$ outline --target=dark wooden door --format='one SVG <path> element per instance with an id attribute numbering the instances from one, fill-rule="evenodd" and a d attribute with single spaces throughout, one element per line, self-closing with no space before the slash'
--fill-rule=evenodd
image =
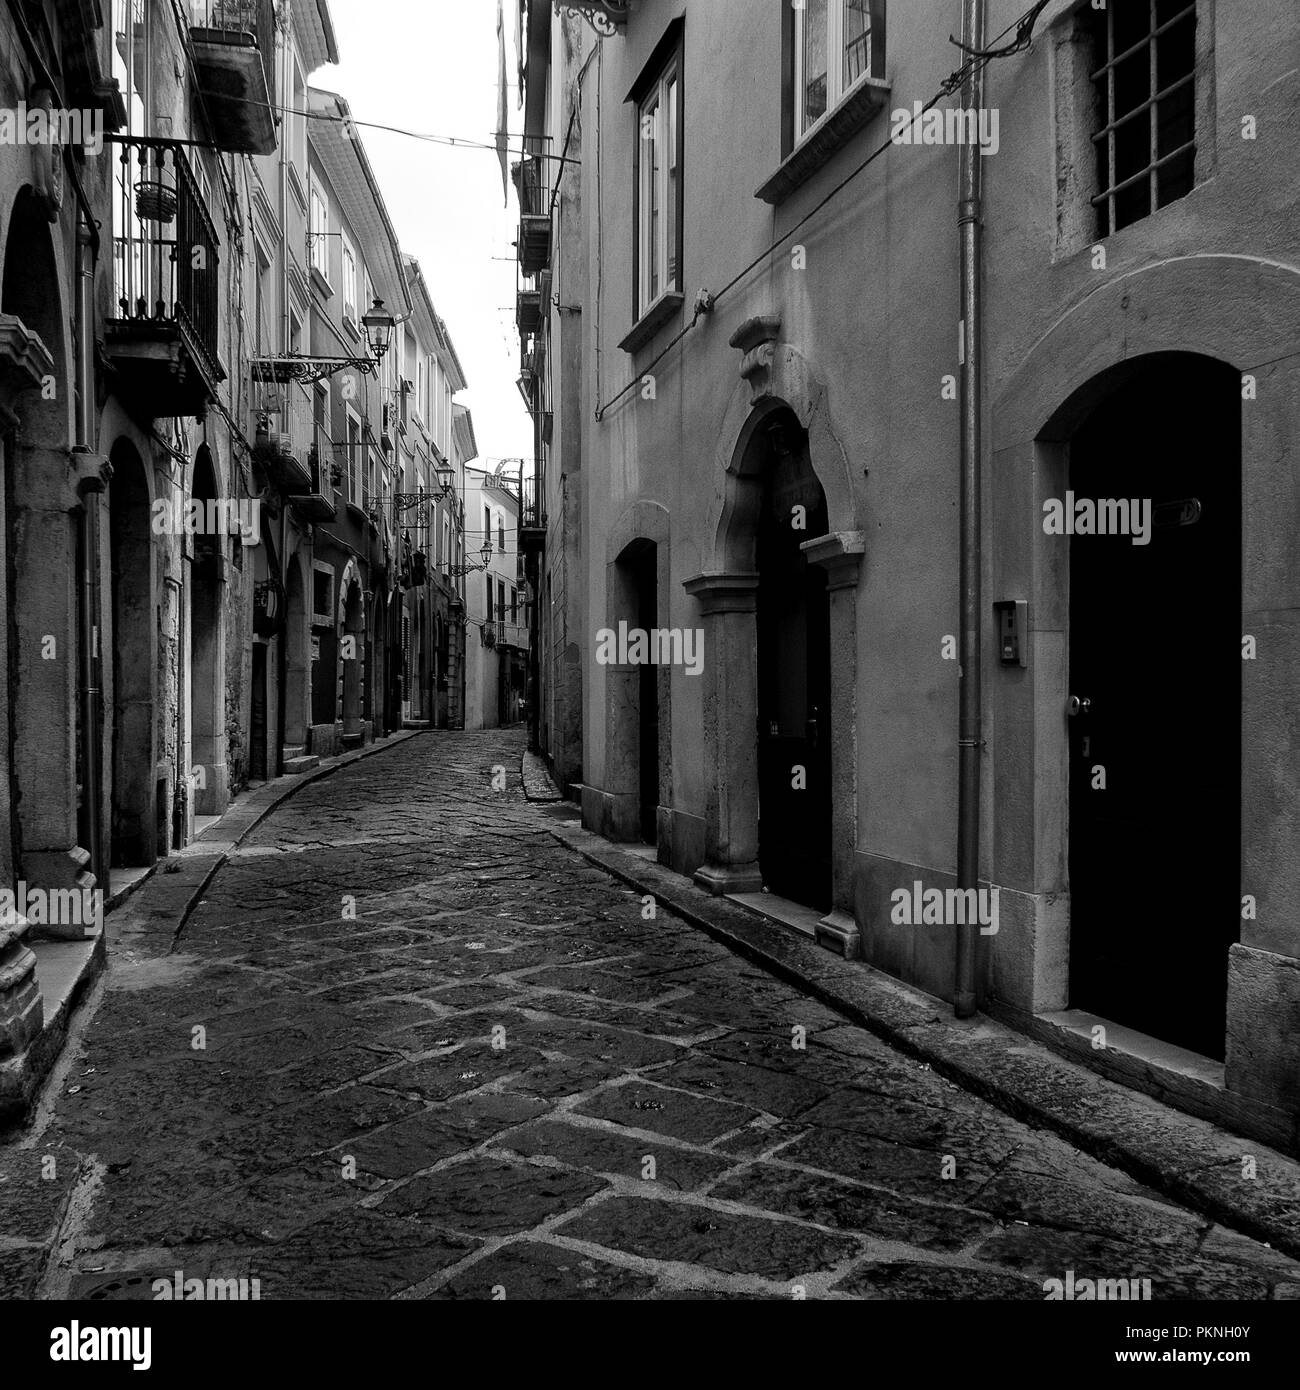
<path id="1" fill-rule="evenodd" d="M 775 452 L 769 471 L 757 545 L 759 576 L 757 623 L 760 866 L 766 887 L 773 893 L 824 911 L 831 907 L 830 668 L 829 598 L 824 570 L 808 564 L 800 545 L 827 532 L 826 503 L 809 462 L 802 435 L 784 440 L 792 452 Z"/>
<path id="2" fill-rule="evenodd" d="M 1153 499 L 1150 543 L 1136 546 L 1131 535 L 1077 535 L 1062 539 L 1070 555 L 1070 695 L 1079 701 L 1070 725 L 1071 1003 L 1204 1055 L 1223 1058 L 1227 955 L 1240 924 L 1241 476 L 1240 375 L 1200 358 L 1160 358 L 1136 380 L 1102 403 L 1071 444 L 1070 483 L 1077 499 Z"/>

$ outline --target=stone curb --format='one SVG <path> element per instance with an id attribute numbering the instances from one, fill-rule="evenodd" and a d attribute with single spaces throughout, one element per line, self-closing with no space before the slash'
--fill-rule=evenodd
<path id="1" fill-rule="evenodd" d="M 354 762 L 398 746 L 427 732 L 423 730 L 398 730 L 385 739 L 323 761 L 319 767 L 305 773 L 280 777 L 253 791 L 152 876 L 138 885 L 129 905 L 106 919 L 106 930 L 112 927 L 112 944 L 132 942 L 170 932 L 172 939 L 168 951 L 176 949 L 186 921 L 229 856 L 266 817 L 306 785 L 331 775 Z"/>
<path id="2" fill-rule="evenodd" d="M 574 826 L 550 826 L 550 834 L 581 857 L 658 902 L 737 953 L 794 984 L 890 1044 L 1020 1121 L 1054 1132 L 1079 1149 L 1222 1224 L 1300 1259 L 1300 1163 L 1262 1144 L 1240 1138 L 1210 1122 L 1183 1113 L 1100 1076 L 1013 1029 L 982 1015 L 957 1021 L 946 1004 L 861 962 L 847 961 L 740 906 L 706 894 L 687 879 Z M 1256 1178 L 1242 1176 L 1247 1156 L 1255 1160 Z"/>
<path id="3" fill-rule="evenodd" d="M 543 758 L 535 753 L 525 750 L 521 763 L 521 778 L 526 798 L 531 802 L 557 802 L 563 799 L 555 785 Z"/>

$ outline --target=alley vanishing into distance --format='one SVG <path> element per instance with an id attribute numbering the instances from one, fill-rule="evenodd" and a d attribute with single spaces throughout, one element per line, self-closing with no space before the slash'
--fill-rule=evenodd
<path id="1" fill-rule="evenodd" d="M 1050 1278 L 1151 1279 L 1154 1298 L 1285 1298 L 1300 1295 L 1300 1264 L 1166 1200 L 1050 1135 L 1011 1120 L 661 909 L 650 919 L 640 897 L 556 842 L 549 829 L 573 808 L 527 802 L 520 782 L 520 733 L 421 734 L 303 786 L 233 852 L 175 942 L 167 930 L 120 941 L 31 1129 L 12 1133 L 0 1153 L 0 1295 L 151 1299 L 153 1279 L 258 1279 L 261 1298 L 524 1298 L 837 1297 L 1042 1299 Z"/>

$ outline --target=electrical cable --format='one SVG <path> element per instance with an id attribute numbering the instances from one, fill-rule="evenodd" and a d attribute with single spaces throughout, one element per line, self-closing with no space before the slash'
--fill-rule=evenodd
<path id="1" fill-rule="evenodd" d="M 704 315 L 713 311 L 719 301 L 826 207 L 846 187 L 895 144 L 893 131 L 890 138 L 877 147 L 797 222 L 743 268 L 714 295 L 702 290 L 695 303 L 692 318 L 665 346 L 654 359 L 618 392 L 595 411 L 595 421 L 600 424 L 609 410 L 642 382 L 695 327 Z M 940 90 L 908 121 L 907 132 L 944 98 L 959 88 L 977 67 L 984 67 L 995 58 L 1022 51 L 1032 43 L 1034 26 L 1049 0 L 1037 0 L 1036 4 L 993 39 L 993 46 L 1013 30 L 1017 31 L 1017 39 L 1003 51 L 992 46 L 970 57 L 940 85 Z M 597 218 L 598 236 L 601 223 L 598 201 Z"/>

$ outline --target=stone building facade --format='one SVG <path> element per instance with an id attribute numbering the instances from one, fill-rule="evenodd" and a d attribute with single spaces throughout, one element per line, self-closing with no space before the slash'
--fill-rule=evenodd
<path id="1" fill-rule="evenodd" d="M 397 447 L 408 398 L 403 371 L 409 322 L 417 360 L 443 360 L 441 461 L 451 452 L 452 395 L 465 381 L 418 271 L 403 255 L 345 100 L 310 83 L 338 54 L 327 3 L 259 0 L 52 0 L 0 6 L 0 122 L 17 138 L 0 137 L 0 447 L 3 451 L 4 659 L 0 887 L 19 907 L 0 919 L 0 1113 L 22 1108 L 66 1018 L 68 994 L 102 955 L 101 912 L 163 858 L 186 844 L 248 784 L 309 769 L 322 757 L 425 719 L 446 672 L 451 588 L 414 560 L 403 494 L 450 496 L 453 479 Z M 421 705 L 409 704 L 411 651 L 419 650 Z M 439 513 L 453 547 L 461 546 L 459 509 Z"/>
<path id="2" fill-rule="evenodd" d="M 908 920 L 914 887 L 943 896 L 957 885 L 961 680 L 978 690 L 979 886 L 999 915 L 974 941 L 978 1004 L 1119 1078 L 1287 1148 L 1300 1141 L 1300 770 L 1295 692 L 1300 646 L 1294 442 L 1300 420 L 1300 257 L 1294 64 L 1300 13 L 1280 0 L 1244 7 L 1189 0 L 1111 7 L 1055 0 L 1038 15 L 1031 44 L 987 63 L 978 109 L 951 87 L 963 7 L 844 0 L 584 3 L 528 6 L 528 135 L 554 152 L 574 111 L 580 163 L 560 176 L 541 275 L 551 341 L 549 507 L 562 526 L 566 626 L 581 648 L 581 803 L 586 826 L 617 840 L 644 840 L 703 889 L 765 904 L 839 949 L 948 1001 L 963 991 L 953 922 Z M 598 661 L 598 635 L 621 625 L 703 635 L 703 667 Z M 963 410 L 978 435 L 975 549 L 963 549 Z M 979 220 L 978 317 L 962 295 L 959 228 Z M 1013 32 L 1025 6 L 992 0 L 975 46 Z M 964 559 L 981 659 L 960 670 Z M 978 164 L 982 205 L 958 208 L 958 174 Z M 581 494 L 572 525 L 556 477 Z"/>

